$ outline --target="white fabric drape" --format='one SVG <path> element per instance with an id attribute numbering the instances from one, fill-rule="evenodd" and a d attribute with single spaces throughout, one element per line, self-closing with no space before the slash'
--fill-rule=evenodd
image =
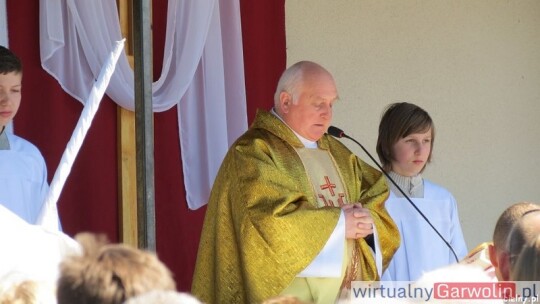
<path id="1" fill-rule="evenodd" d="M 184 179 L 188 204 L 191 209 L 196 209 L 205 204 L 218 169 L 229 146 L 247 127 L 247 116 L 244 81 L 239 0 L 168 0 L 167 24 L 162 73 L 157 81 L 153 83 L 153 111 L 158 112 L 168 110 L 177 104 Z M 74 0 L 40 0 L 40 39 L 42 67 L 58 80 L 63 89 L 82 103 L 86 99 L 103 63 L 117 40 L 122 40 L 115 0 L 78 1 Z M 134 110 L 134 75 L 126 56 L 122 54 L 106 92 L 117 104 L 130 110 Z"/>
<path id="2" fill-rule="evenodd" d="M 4 0 L 0 0 L 0 45 L 8 47 L 8 39 L 7 18 L 7 14 L 6 1 Z"/>

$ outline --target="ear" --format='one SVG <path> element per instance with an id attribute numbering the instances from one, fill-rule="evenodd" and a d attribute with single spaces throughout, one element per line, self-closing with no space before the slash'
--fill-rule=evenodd
<path id="1" fill-rule="evenodd" d="M 499 255 L 498 263 L 499 267 L 499 270 L 503 281 L 509 281 L 510 279 L 511 266 L 510 263 L 510 254 L 507 252 L 503 250 Z"/>
<path id="2" fill-rule="evenodd" d="M 285 92 L 281 92 L 279 96 L 280 104 L 280 106 L 282 113 L 288 113 L 292 104 L 292 97 L 289 93 Z"/>
<path id="3" fill-rule="evenodd" d="M 488 250 L 489 258 L 491 262 L 492 265 L 497 268 L 498 267 L 499 267 L 497 258 L 496 254 L 496 250 L 494 245 L 493 244 L 489 244 L 488 246 Z"/>

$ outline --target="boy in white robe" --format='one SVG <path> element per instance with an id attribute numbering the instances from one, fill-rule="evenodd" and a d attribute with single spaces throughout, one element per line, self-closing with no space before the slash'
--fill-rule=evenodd
<path id="1" fill-rule="evenodd" d="M 22 65 L 19 58 L 7 48 L 0 46 L 0 204 L 7 208 L 30 224 L 35 224 L 42 208 L 48 189 L 46 164 L 39 150 L 30 142 L 7 131 L 6 126 L 13 120 L 20 106 L 22 86 Z"/>
<path id="2" fill-rule="evenodd" d="M 382 277 L 382 281 L 416 281 L 423 273 L 458 262 L 468 254 L 459 219 L 457 205 L 453 195 L 446 189 L 423 178 L 421 173 L 431 158 L 432 147 L 435 135 L 433 122 L 428 113 L 421 108 L 411 103 L 402 102 L 392 104 L 388 107 L 382 117 L 379 127 L 379 135 L 377 145 L 377 151 L 383 167 L 390 177 L 400 188 L 396 187 L 389 179 L 390 195 L 385 204 L 386 209 L 398 227 L 402 242 Z M 441 235 L 445 242 L 410 203 L 406 197 L 411 199 Z M 399 188 L 408 196 L 403 195 Z"/>

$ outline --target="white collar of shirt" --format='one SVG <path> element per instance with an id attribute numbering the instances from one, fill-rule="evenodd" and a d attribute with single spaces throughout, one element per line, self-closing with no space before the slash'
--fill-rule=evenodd
<path id="1" fill-rule="evenodd" d="M 6 128 L 5 127 L 1 130 L 0 131 L 0 150 L 10 150 L 10 148 L 9 141 L 8 141 Z"/>
<path id="2" fill-rule="evenodd" d="M 273 107 L 271 110 L 271 113 L 275 115 L 277 117 L 286 125 L 290 128 L 297 137 L 304 145 L 307 148 L 311 148 L 313 149 L 318 147 L 317 145 L 317 141 L 311 141 L 303 137 L 296 132 L 289 126 L 287 124 L 275 111 Z"/>

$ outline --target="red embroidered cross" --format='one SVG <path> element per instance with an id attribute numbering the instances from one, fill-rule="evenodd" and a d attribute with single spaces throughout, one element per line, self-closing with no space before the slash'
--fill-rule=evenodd
<path id="1" fill-rule="evenodd" d="M 339 197 L 338 200 L 338 204 L 341 208 L 345 203 L 343 197 L 344 199 L 345 195 L 344 193 L 339 193 L 338 196 Z"/>
<path id="2" fill-rule="evenodd" d="M 345 195 L 344 193 L 338 193 L 338 206 L 335 206 L 333 201 L 331 200 L 327 200 L 325 196 L 321 194 L 318 194 L 318 196 L 323 202 L 324 206 L 331 207 L 341 207 L 345 205 L 344 199 Z"/>
<path id="3" fill-rule="evenodd" d="M 325 197 L 323 196 L 325 195 L 319 194 L 318 197 L 322 199 L 324 204 L 324 206 L 331 207 L 329 206 L 333 206 L 333 202 L 331 200 L 327 201 Z"/>
<path id="4" fill-rule="evenodd" d="M 329 177 L 327 176 L 323 177 L 325 178 L 326 184 L 324 184 L 320 186 L 321 190 L 329 189 L 331 196 L 335 196 L 335 194 L 333 188 L 336 188 L 336 185 L 330 182 Z"/>

